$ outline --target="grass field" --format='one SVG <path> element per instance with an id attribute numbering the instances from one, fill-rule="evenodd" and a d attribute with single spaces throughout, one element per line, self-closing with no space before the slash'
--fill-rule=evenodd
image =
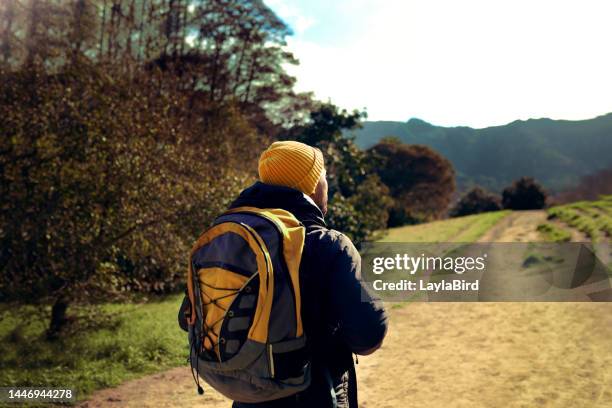
<path id="1" fill-rule="evenodd" d="M 572 236 L 577 232 L 581 233 L 589 240 L 595 243 L 608 239 L 612 236 L 612 196 L 604 196 L 598 201 L 584 201 L 553 207 L 547 210 L 548 218 L 546 222 L 533 226 L 533 230 L 537 230 L 542 241 L 565 242 L 572 240 Z M 509 211 L 500 211 L 436 221 L 430 223 L 389 229 L 380 241 L 389 242 L 472 242 L 477 240 L 481 237 L 495 225 L 510 214 L 516 214 Z"/>
<path id="2" fill-rule="evenodd" d="M 472 242 L 478 239 L 494 225 L 509 214 L 509 211 L 498 211 L 449 219 L 445 220 L 435 221 L 430 223 L 389 229 L 388 232 L 380 241 L 385 242 L 429 242 L 433 243 L 438 242 Z"/>
<path id="3" fill-rule="evenodd" d="M 539 225 L 538 229 L 545 233 L 552 241 L 565 241 L 569 240 L 569 230 L 573 228 L 585 234 L 591 242 L 597 243 L 612 236 L 612 196 L 605 196 L 597 201 L 584 201 L 553 207 L 548 210 L 549 220 L 554 221 L 560 221 L 563 225 L 556 225 L 551 222 Z"/>
<path id="4" fill-rule="evenodd" d="M 178 327 L 176 320 L 180 297 L 175 295 L 160 300 L 139 304 L 109 304 L 101 306 L 102 311 L 111 316 L 97 327 L 75 328 L 75 333 L 64 340 L 50 342 L 45 339 L 44 332 L 47 322 L 48 310 L 44 311 L 28 306 L 1 305 L 0 336 L 0 385 L 5 386 L 59 386 L 76 388 L 77 399 L 82 399 L 94 390 L 117 385 L 123 381 L 183 364 L 188 354 L 186 335 Z M 78 308 L 79 313 L 100 313 L 96 308 Z M 23 316 L 31 316 L 26 322 Z"/>

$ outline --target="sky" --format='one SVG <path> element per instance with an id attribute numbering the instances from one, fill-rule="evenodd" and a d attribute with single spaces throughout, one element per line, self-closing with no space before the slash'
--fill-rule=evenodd
<path id="1" fill-rule="evenodd" d="M 318 99 L 331 101 L 342 108 L 367 110 L 369 120 L 388 120 L 405 121 L 414 117 L 441 126 L 469 126 L 478 128 L 505 124 L 515 120 L 544 117 L 574 120 L 587 119 L 612 111 L 612 0 L 263 0 L 295 31 L 286 45 L 300 61 L 300 65 L 287 70 L 297 77 L 297 90 L 313 91 Z"/>

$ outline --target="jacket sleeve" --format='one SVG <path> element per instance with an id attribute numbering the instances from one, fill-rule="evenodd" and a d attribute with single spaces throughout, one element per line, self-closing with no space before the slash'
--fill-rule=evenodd
<path id="1" fill-rule="evenodd" d="M 338 333 L 346 345 L 356 354 L 368 354 L 380 347 L 387 331 L 388 325 L 388 319 L 381 300 L 373 295 L 361 280 L 361 257 L 351 241 L 344 234 L 340 234 L 333 252 L 329 270 L 330 286 L 330 302 L 332 318 L 338 322 Z"/>

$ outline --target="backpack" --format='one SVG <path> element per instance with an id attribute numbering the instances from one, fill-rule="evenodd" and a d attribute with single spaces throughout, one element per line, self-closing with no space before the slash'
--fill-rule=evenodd
<path id="1" fill-rule="evenodd" d="M 218 217 L 212 226 L 197 241 L 192 248 L 187 279 L 187 296 L 179 314 L 179 320 L 184 319 L 182 327 L 187 329 L 190 346 L 189 360 L 199 393 L 204 393 L 199 384 L 199 376 L 223 395 L 235 401 L 250 403 L 262 402 L 290 396 L 306 389 L 310 384 L 310 360 L 302 324 L 299 271 L 305 236 L 305 227 L 290 213 L 281 209 L 261 209 L 253 207 L 239 207 L 230 210 Z"/>

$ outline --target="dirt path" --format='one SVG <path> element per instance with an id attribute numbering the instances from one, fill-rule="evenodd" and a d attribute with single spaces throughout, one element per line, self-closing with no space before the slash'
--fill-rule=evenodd
<path id="1" fill-rule="evenodd" d="M 530 210 L 528 211 L 514 211 L 500 221 L 480 238 L 477 242 L 535 242 L 542 241 L 542 237 L 537 230 L 538 225 L 547 222 L 551 222 L 561 228 L 570 232 L 571 236 L 571 242 L 586 242 L 590 240 L 585 234 L 557 220 L 547 220 L 547 214 L 545 210 Z"/>
<path id="2" fill-rule="evenodd" d="M 612 380 L 612 305 L 588 303 L 418 303 L 391 310 L 391 323 L 389 335 L 382 349 L 372 356 L 360 358 L 358 370 L 361 407 L 369 408 L 408 407 L 608 407 L 612 406 L 612 390 L 608 387 Z M 188 367 L 181 367 L 163 373 L 128 382 L 116 388 L 99 391 L 82 407 L 186 407 L 229 408 L 231 403 L 207 387 L 205 396 L 197 395 Z"/>
<path id="3" fill-rule="evenodd" d="M 546 222 L 547 216 L 546 211 L 542 210 L 531 210 L 529 211 L 515 211 L 505 217 L 479 239 L 479 242 L 536 242 L 542 240 L 537 230 L 537 226 L 542 223 Z"/>

